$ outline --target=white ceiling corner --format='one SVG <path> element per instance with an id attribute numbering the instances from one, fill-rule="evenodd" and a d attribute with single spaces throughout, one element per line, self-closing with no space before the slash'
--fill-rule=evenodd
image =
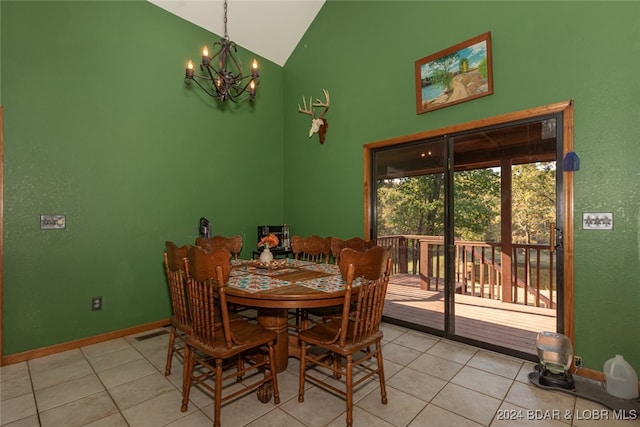
<path id="1" fill-rule="evenodd" d="M 253 52 L 279 65 L 283 66 L 312 22 L 326 0 L 228 0 L 227 17 L 227 29 L 230 39 L 240 46 Z M 188 21 L 220 36 L 224 35 L 224 8 L 222 0 L 147 0 L 150 2 Z M 211 45 L 214 40 L 206 40 L 203 44 Z M 202 47 L 194 47 L 197 51 Z"/>

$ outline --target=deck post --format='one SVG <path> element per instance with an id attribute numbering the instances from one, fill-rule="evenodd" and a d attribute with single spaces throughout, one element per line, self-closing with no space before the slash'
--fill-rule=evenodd
<path id="1" fill-rule="evenodd" d="M 512 162 L 508 159 L 501 161 L 501 252 L 502 284 L 502 302 L 509 303 L 513 302 L 512 291 L 513 282 L 512 269 L 512 195 Z"/>
<path id="2" fill-rule="evenodd" d="M 421 239 L 419 242 L 420 263 L 419 265 L 420 287 L 421 290 L 430 290 L 431 271 L 431 259 L 432 255 L 430 246 L 428 242 Z"/>
<path id="3" fill-rule="evenodd" d="M 400 273 L 408 273 L 408 240 L 405 236 L 400 236 L 398 243 L 398 264 Z"/>

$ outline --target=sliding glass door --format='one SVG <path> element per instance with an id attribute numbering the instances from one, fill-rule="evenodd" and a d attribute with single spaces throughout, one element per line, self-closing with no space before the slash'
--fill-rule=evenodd
<path id="1" fill-rule="evenodd" d="M 377 238 L 381 244 L 394 247 L 394 270 L 385 307 L 385 317 L 461 340 L 510 350 L 514 355 L 535 354 L 535 336 L 539 330 L 557 330 L 556 315 L 562 290 L 562 247 L 558 245 L 557 230 L 561 228 L 561 174 L 556 173 L 556 159 L 560 157 L 562 144 L 558 144 L 561 116 L 551 115 L 529 120 L 385 147 L 372 151 L 371 158 L 371 236 Z"/>

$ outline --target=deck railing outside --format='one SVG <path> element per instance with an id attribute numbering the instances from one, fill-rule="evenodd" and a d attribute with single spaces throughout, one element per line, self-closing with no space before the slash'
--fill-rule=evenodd
<path id="1" fill-rule="evenodd" d="M 526 244 L 512 244 L 511 280 L 504 283 L 502 269 L 502 255 L 500 243 L 455 240 L 455 274 L 456 292 L 481 298 L 503 300 L 503 286 L 507 286 L 506 292 L 512 303 L 551 308 L 556 308 L 557 298 L 555 282 L 555 268 L 553 247 L 549 245 Z M 442 290 L 444 283 L 444 246 L 442 236 L 403 235 L 380 236 L 377 240 L 379 245 L 392 248 L 393 260 L 393 274 L 402 273 L 421 276 L 421 287 L 426 290 Z"/>

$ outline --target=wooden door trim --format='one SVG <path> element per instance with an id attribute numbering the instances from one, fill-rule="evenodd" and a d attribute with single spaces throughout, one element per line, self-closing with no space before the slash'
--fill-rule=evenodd
<path id="1" fill-rule="evenodd" d="M 364 235 L 366 239 L 370 239 L 372 234 L 370 219 L 373 211 L 371 206 L 370 193 L 374 186 L 371 180 L 371 155 L 373 150 L 411 142 L 435 138 L 470 130 L 486 127 L 553 114 L 563 114 L 563 148 L 562 159 L 574 148 L 574 112 L 573 100 L 569 100 L 492 117 L 445 127 L 368 143 L 364 145 Z M 574 211 L 573 172 L 563 171 L 563 210 L 562 214 L 564 234 L 563 279 L 563 331 L 558 331 L 568 336 L 575 348 L 574 305 L 574 237 L 573 233 L 574 219 Z"/>
<path id="2" fill-rule="evenodd" d="M 562 214 L 563 220 L 563 278 L 564 282 L 563 287 L 563 330 L 561 332 L 570 339 L 574 348 L 576 348 L 575 341 L 574 308 L 574 219 L 574 176 L 572 171 L 563 171 L 563 210 Z M 569 101 L 569 104 L 562 110 L 563 118 L 563 144 L 562 159 L 564 159 L 568 153 L 574 151 L 574 116 L 573 101 Z"/>
<path id="3" fill-rule="evenodd" d="M 4 205 L 3 201 L 4 178 L 3 171 L 4 167 L 3 132 L 3 106 L 0 105 L 0 366 L 2 366 L 3 344 L 3 295 L 4 291 L 3 287 L 3 283 L 4 269 L 3 271 L 4 261 L 3 239 L 4 233 L 4 211 L 3 207 Z"/>

